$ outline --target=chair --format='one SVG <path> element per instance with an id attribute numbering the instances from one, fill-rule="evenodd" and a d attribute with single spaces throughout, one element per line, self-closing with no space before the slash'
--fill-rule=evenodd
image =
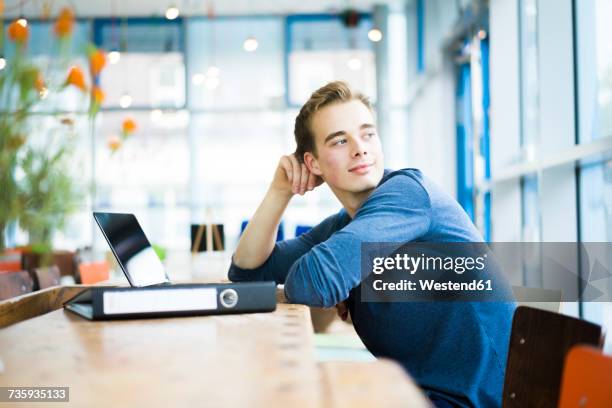
<path id="1" fill-rule="evenodd" d="M 60 271 L 58 266 L 54 265 L 53 266 L 44 268 L 35 268 L 32 272 L 32 277 L 34 282 L 34 286 L 35 290 L 45 289 L 52 286 L 56 286 L 60 284 Z"/>
<path id="2" fill-rule="evenodd" d="M 599 350 L 595 348 L 587 346 L 574 346 L 567 355 L 564 368 L 559 405 L 560 408 L 587 407 L 612 407 L 612 356 L 606 356 Z"/>
<path id="3" fill-rule="evenodd" d="M 277 233 L 276 242 L 283 241 L 284 239 L 284 225 L 282 221 L 281 220 Z M 244 220 L 243 222 L 242 220 L 240 234 L 241 236 L 247 226 L 249 221 L 248 220 Z"/>
<path id="4" fill-rule="evenodd" d="M 601 326 L 579 319 L 551 312 L 524 306 L 520 306 L 516 309 L 513 319 L 502 399 L 504 407 L 557 407 L 564 359 L 568 351 L 577 344 L 587 344 L 602 348 L 604 337 Z"/>
<path id="5" fill-rule="evenodd" d="M 22 270 L 21 251 L 13 249 L 9 249 L 4 251 L 4 253 L 0 253 L 0 273 L 7 272 L 17 272 Z"/>
<path id="6" fill-rule="evenodd" d="M 49 257 L 49 264 L 53 265 L 57 265 L 60 271 L 60 275 L 65 276 L 71 276 L 75 274 L 75 260 L 74 262 L 75 254 L 71 251 L 56 251 L 51 254 L 44 255 L 39 253 L 25 252 L 22 255 L 22 269 L 30 271 L 41 266 L 45 257 Z"/>
<path id="7" fill-rule="evenodd" d="M 81 263 L 78 267 L 81 284 L 92 284 L 107 280 L 109 279 L 110 273 L 109 275 L 110 268 L 108 262 L 104 261 L 99 262 Z"/>
<path id="8" fill-rule="evenodd" d="M 34 283 L 30 274 L 26 271 L 12 271 L 0 274 L 0 301 L 32 292 L 34 287 Z"/>
<path id="9" fill-rule="evenodd" d="M 302 225 L 297 225 L 296 228 L 295 232 L 295 236 L 296 238 L 312 229 L 312 226 Z"/>
<path id="10" fill-rule="evenodd" d="M 225 247 L 225 243 L 224 224 L 191 224 L 191 252 L 194 254 L 198 252 L 203 252 L 207 250 L 208 235 L 208 231 L 211 231 L 212 236 L 211 243 L 213 251 L 223 251 Z"/>

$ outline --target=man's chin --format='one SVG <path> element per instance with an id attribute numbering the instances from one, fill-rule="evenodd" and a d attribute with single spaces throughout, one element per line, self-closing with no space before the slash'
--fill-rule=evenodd
<path id="1" fill-rule="evenodd" d="M 358 177 L 354 180 L 354 184 L 360 188 L 367 189 L 376 188 L 383 176 L 384 170 L 375 169 L 373 168 L 369 173 Z"/>
<path id="2" fill-rule="evenodd" d="M 346 190 L 347 190 L 353 193 L 361 193 L 369 191 L 377 187 L 379 180 L 375 177 L 365 177 L 355 181 L 351 183 Z"/>
<path id="3" fill-rule="evenodd" d="M 383 171 L 379 171 L 376 168 L 376 171 L 363 175 L 350 175 L 340 180 L 336 179 L 336 184 L 332 182 L 329 178 L 326 181 L 329 186 L 333 190 L 343 191 L 355 194 L 361 194 L 372 190 L 377 187 L 383 175 Z"/>

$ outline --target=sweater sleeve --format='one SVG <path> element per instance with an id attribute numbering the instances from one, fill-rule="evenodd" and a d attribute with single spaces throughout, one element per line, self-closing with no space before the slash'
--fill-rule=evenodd
<path id="1" fill-rule="evenodd" d="M 349 218 L 343 210 L 338 213 L 328 217 L 309 231 L 296 238 L 277 242 L 271 254 L 265 262 L 257 268 L 251 269 L 244 269 L 237 266 L 233 261 L 233 257 L 228 273 L 228 277 L 232 282 L 247 281 L 274 281 L 278 284 L 283 284 L 292 264 L 319 243 L 325 240 L 342 225 L 344 219 Z"/>
<path id="2" fill-rule="evenodd" d="M 418 181 L 410 177 L 393 177 L 378 188 L 364 203 L 350 223 L 323 242 L 315 246 L 296 261 L 291 267 L 285 281 L 285 293 L 290 303 L 298 303 L 321 307 L 330 307 L 346 299 L 351 289 L 359 285 L 362 279 L 361 272 L 361 242 L 406 242 L 413 241 L 426 234 L 430 226 L 431 212 L 431 202 L 426 191 Z"/>

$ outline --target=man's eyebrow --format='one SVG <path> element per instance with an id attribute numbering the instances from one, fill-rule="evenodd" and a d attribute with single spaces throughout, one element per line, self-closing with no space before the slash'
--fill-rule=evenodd
<path id="1" fill-rule="evenodd" d="M 338 136 L 341 136 L 346 134 L 346 132 L 341 130 L 330 134 L 325 138 L 324 143 L 326 143 L 330 140 Z M 369 123 L 365 123 L 360 126 L 360 130 L 372 128 L 375 129 L 375 125 Z"/>
<path id="2" fill-rule="evenodd" d="M 344 131 L 339 131 L 332 133 L 327 136 L 324 141 L 324 143 L 326 143 L 330 140 L 338 136 L 341 136 L 346 134 L 346 132 Z"/>

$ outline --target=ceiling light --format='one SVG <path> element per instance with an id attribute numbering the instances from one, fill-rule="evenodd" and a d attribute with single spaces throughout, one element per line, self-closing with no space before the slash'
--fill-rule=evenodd
<path id="1" fill-rule="evenodd" d="M 197 73 L 192 76 L 192 81 L 193 85 L 198 86 L 202 85 L 204 82 L 206 78 L 204 74 L 200 73 Z"/>
<path id="2" fill-rule="evenodd" d="M 383 35 L 381 31 L 377 28 L 372 28 L 368 33 L 368 38 L 373 42 L 378 42 L 381 40 L 382 40 Z"/>
<path id="3" fill-rule="evenodd" d="M 207 70 L 206 75 L 209 77 L 218 77 L 220 74 L 220 70 L 218 67 L 214 66 L 210 66 Z"/>
<path id="4" fill-rule="evenodd" d="M 258 47 L 258 42 L 253 36 L 247 38 L 244 42 L 243 46 L 244 50 L 248 52 L 252 52 L 256 50 Z"/>
<path id="5" fill-rule="evenodd" d="M 125 109 L 131 106 L 132 102 L 132 98 L 130 94 L 128 93 L 124 93 L 124 94 L 120 96 L 119 103 L 120 107 Z"/>
<path id="6" fill-rule="evenodd" d="M 211 90 L 215 90 L 219 86 L 220 82 L 219 78 L 215 76 L 210 76 L 206 78 L 205 86 L 206 84 L 207 89 Z"/>
<path id="7" fill-rule="evenodd" d="M 119 62 L 121 57 L 121 56 L 120 52 L 115 50 L 108 53 L 108 59 L 110 64 L 115 64 Z"/>
<path id="8" fill-rule="evenodd" d="M 172 20 L 176 19 L 179 15 L 180 14 L 179 9 L 175 6 L 169 6 L 166 10 L 165 15 L 168 20 Z"/>
<path id="9" fill-rule="evenodd" d="M 348 68 L 354 71 L 360 70 L 362 67 L 362 63 L 361 59 L 356 57 L 353 57 L 349 59 L 347 63 Z"/>

